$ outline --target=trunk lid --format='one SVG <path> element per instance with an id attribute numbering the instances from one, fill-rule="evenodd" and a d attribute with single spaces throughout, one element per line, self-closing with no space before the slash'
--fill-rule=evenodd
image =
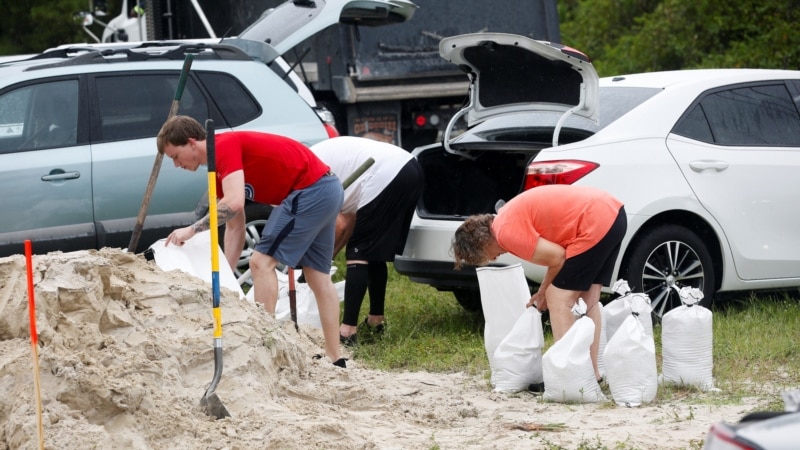
<path id="1" fill-rule="evenodd" d="M 504 33 L 473 33 L 441 39 L 439 47 L 440 55 L 461 68 L 470 78 L 469 103 L 451 119 L 445 132 L 444 146 L 453 153 L 449 147 L 450 134 L 456 123 L 463 117 L 470 128 L 492 117 L 523 112 L 549 112 L 562 114 L 554 131 L 553 146 L 557 145 L 560 128 L 567 117 L 574 114 L 596 122 L 598 113 L 598 88 L 599 78 L 589 58 L 579 51 L 563 45 Z"/>
<path id="2" fill-rule="evenodd" d="M 291 0 L 268 10 L 256 21 L 239 34 L 239 38 L 265 42 L 273 46 L 280 54 L 284 54 L 292 48 L 328 27 L 338 23 L 377 26 L 404 22 L 410 20 L 418 6 L 409 0 Z"/>

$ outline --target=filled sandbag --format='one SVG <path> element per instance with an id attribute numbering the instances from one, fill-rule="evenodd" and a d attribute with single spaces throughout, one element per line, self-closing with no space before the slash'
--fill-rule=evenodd
<path id="1" fill-rule="evenodd" d="M 617 405 L 631 407 L 652 402 L 657 394 L 658 380 L 655 346 L 653 336 L 648 334 L 641 322 L 642 314 L 635 311 L 624 320 L 615 333 L 609 340 L 605 351 L 606 369 L 606 379 L 608 383 L 612 398 Z"/>
<path id="2" fill-rule="evenodd" d="M 664 314 L 662 318 L 662 382 L 695 386 L 703 390 L 713 390 L 713 323 L 711 311 L 699 304 L 704 295 L 699 289 L 685 287 L 680 290 L 682 305 Z"/>
<path id="3" fill-rule="evenodd" d="M 652 314 L 651 300 L 645 293 L 632 293 L 626 280 L 621 279 L 614 283 L 613 290 L 621 296 L 613 300 L 606 305 L 603 310 L 607 339 L 611 339 L 618 328 L 622 323 L 633 311 L 637 311 L 640 316 L 640 321 L 648 335 L 653 336 Z"/>

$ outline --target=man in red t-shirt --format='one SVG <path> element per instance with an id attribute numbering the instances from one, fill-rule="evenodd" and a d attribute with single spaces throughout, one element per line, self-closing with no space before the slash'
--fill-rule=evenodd
<path id="1" fill-rule="evenodd" d="M 596 307 L 599 301 L 603 285 L 610 285 L 614 267 L 627 226 L 627 220 L 623 204 L 608 193 L 592 187 L 569 185 L 547 185 L 534 188 L 517 195 L 502 207 L 496 215 L 486 214 L 468 217 L 455 233 L 453 247 L 457 269 L 464 265 L 483 265 L 507 252 L 532 263 L 545 266 L 547 270 L 538 290 L 531 298 L 527 306 L 535 306 L 540 310 L 550 310 L 550 319 L 554 340 L 559 340 L 575 321 L 571 310 L 580 296 L 586 302 L 588 316 L 595 322 L 595 337 L 590 350 L 596 377 L 600 379 L 597 361 L 601 323 L 600 309 Z"/>
<path id="2" fill-rule="evenodd" d="M 339 298 L 329 274 L 334 245 L 335 222 L 343 202 L 343 190 L 340 181 L 321 160 L 304 145 L 289 138 L 266 133 L 240 131 L 221 133 L 215 137 L 215 159 L 217 176 L 218 224 L 227 226 L 224 241 L 225 256 L 231 268 L 235 269 L 244 245 L 245 233 L 245 200 L 274 206 L 250 261 L 255 299 L 274 315 L 278 296 L 278 282 L 275 270 L 279 262 L 292 267 L 302 267 L 306 280 L 316 298 L 325 340 L 326 354 L 336 366 L 345 367 L 345 361 L 340 355 L 338 334 Z M 193 172 L 207 163 L 206 134 L 202 125 L 189 116 L 174 116 L 164 124 L 157 138 L 158 150 L 172 160 L 176 166 Z M 166 244 L 181 245 L 196 233 L 210 229 L 210 221 L 207 215 L 189 227 L 174 230 L 166 239 Z"/>

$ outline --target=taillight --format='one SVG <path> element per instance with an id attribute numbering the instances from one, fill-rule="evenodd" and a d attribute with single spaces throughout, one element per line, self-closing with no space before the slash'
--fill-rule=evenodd
<path id="1" fill-rule="evenodd" d="M 712 450 L 753 450 L 752 447 L 741 442 L 737 442 L 733 430 L 723 424 L 718 423 L 712 426 L 706 438 L 704 448 Z"/>
<path id="2" fill-rule="evenodd" d="M 329 138 L 332 138 L 340 136 L 340 134 L 333 124 L 325 123 L 324 126 L 325 129 Z"/>
<path id="3" fill-rule="evenodd" d="M 572 184 L 592 171 L 597 168 L 599 164 L 591 162 L 576 160 L 557 160 L 553 161 L 533 162 L 528 166 L 526 173 L 524 191 L 538 186 L 554 184 Z"/>

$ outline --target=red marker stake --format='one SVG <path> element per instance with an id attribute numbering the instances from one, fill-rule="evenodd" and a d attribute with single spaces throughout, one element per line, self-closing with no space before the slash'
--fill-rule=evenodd
<path id="1" fill-rule="evenodd" d="M 39 449 L 44 450 L 44 436 L 42 414 L 42 407 L 40 389 L 40 384 L 38 360 L 38 335 L 36 326 L 35 302 L 32 263 L 32 248 L 30 240 L 25 240 L 24 244 L 25 246 L 26 267 L 27 275 L 27 284 L 29 303 L 30 330 L 33 361 L 33 371 L 35 387 L 36 403 L 38 425 Z"/>

